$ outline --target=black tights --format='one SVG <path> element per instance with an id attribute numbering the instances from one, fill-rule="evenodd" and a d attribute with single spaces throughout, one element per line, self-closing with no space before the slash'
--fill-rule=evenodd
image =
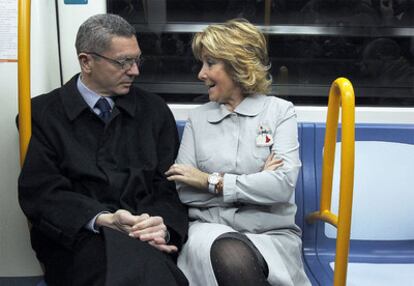
<path id="1" fill-rule="evenodd" d="M 217 238 L 213 243 L 210 253 L 213 270 L 217 281 L 220 286 L 228 286 L 232 285 L 245 286 L 250 286 L 271 285 L 267 282 L 268 270 L 268 266 L 260 253 L 250 240 L 245 235 L 238 233 L 225 233 Z"/>

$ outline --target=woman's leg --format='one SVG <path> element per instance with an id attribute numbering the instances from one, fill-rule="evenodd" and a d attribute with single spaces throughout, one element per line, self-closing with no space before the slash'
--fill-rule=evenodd
<path id="1" fill-rule="evenodd" d="M 220 286 L 235 285 L 247 286 L 250 285 L 254 286 L 265 285 L 271 285 L 267 282 L 268 270 L 268 266 L 260 253 L 251 241 L 243 234 L 233 232 L 220 235 L 213 243 L 210 253 L 213 270 L 217 281 Z"/>

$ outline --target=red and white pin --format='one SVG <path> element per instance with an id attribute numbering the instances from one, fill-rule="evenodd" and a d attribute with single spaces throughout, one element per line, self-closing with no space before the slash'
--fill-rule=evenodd
<path id="1" fill-rule="evenodd" d="M 261 124 L 258 129 L 258 135 L 256 138 L 256 145 L 259 146 L 264 146 L 264 147 L 273 145 L 273 138 L 271 133 L 271 129 L 268 126 Z"/>

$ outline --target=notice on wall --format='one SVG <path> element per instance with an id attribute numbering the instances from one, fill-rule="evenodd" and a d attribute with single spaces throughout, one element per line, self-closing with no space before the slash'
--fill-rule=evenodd
<path id="1" fill-rule="evenodd" d="M 17 0 L 0 0 L 0 62 L 17 62 Z"/>

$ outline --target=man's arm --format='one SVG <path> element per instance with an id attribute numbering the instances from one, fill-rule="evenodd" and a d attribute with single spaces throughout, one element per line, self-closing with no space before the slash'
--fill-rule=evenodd
<path id="1" fill-rule="evenodd" d="M 59 161 L 59 156 L 54 145 L 43 132 L 37 120 L 33 120 L 32 125 L 32 135 L 24 164 L 18 182 L 19 202 L 24 212 L 32 224 L 32 226 L 60 244 L 70 247 L 73 243 L 78 233 L 87 223 L 91 219 L 100 212 L 106 210 L 105 207 L 86 195 L 72 191 L 72 183 L 61 170 Z"/>
<path id="2" fill-rule="evenodd" d="M 154 204 L 152 207 L 152 211 L 148 211 L 149 214 L 162 217 L 165 224 L 170 235 L 170 244 L 175 245 L 180 248 L 185 241 L 187 236 L 188 226 L 188 221 L 187 208 L 180 202 L 176 188 L 175 183 L 167 180 L 164 174 L 173 163 L 178 152 L 179 142 L 177 129 L 175 120 L 167 105 L 163 103 L 162 109 L 157 111 L 163 116 L 162 124 L 156 138 L 158 165 L 152 181 Z"/>

